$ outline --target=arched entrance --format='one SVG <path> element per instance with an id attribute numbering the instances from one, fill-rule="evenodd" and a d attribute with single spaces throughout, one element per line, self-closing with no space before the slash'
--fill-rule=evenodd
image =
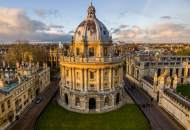
<path id="1" fill-rule="evenodd" d="M 90 98 L 89 101 L 89 110 L 93 110 L 96 109 L 96 100 L 94 98 Z"/>
<path id="2" fill-rule="evenodd" d="M 117 93 L 116 98 L 116 104 L 119 104 L 120 100 L 120 93 Z"/>
<path id="3" fill-rule="evenodd" d="M 66 94 L 64 94 L 65 102 L 67 105 L 69 104 L 68 99 L 68 95 Z"/>

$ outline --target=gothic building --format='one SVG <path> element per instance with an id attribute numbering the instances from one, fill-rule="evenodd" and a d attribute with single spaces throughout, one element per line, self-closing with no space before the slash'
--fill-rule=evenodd
<path id="1" fill-rule="evenodd" d="M 96 12 L 95 7 L 91 4 L 88 9 L 88 14 L 86 18 L 77 28 L 74 35 L 68 52 L 66 55 L 62 54 L 60 61 L 61 76 L 60 87 L 60 93 L 58 99 L 58 103 L 65 108 L 73 111 L 85 113 L 92 112 L 103 112 L 110 111 L 117 108 L 122 105 L 123 89 L 123 59 L 121 55 L 116 54 L 114 50 L 114 46 L 112 42 L 112 38 L 109 33 L 105 25 L 96 18 Z"/>

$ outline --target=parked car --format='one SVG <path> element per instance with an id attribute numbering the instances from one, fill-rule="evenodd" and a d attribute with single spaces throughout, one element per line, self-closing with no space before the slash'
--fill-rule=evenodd
<path id="1" fill-rule="evenodd" d="M 37 97 L 36 101 L 34 102 L 37 104 L 38 104 L 44 99 L 41 97 Z"/>

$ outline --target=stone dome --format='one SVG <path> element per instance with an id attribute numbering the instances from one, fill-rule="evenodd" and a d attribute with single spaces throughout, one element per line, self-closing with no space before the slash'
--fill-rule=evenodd
<path id="1" fill-rule="evenodd" d="M 90 43 L 94 43 L 98 42 L 105 43 L 109 43 L 111 40 L 111 36 L 110 38 L 109 32 L 106 27 L 102 22 L 97 19 L 95 14 L 96 12 L 95 7 L 91 4 L 88 9 L 88 14 L 86 19 L 80 23 L 75 32 L 74 37 L 74 43 L 80 43 L 84 41 Z"/>

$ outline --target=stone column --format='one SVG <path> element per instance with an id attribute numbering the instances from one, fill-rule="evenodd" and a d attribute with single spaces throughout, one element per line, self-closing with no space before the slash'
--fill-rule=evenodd
<path id="1" fill-rule="evenodd" d="M 84 73 L 84 69 L 82 69 L 82 89 L 84 92 L 85 88 L 84 90 L 85 86 L 85 82 L 84 84 L 85 80 Z"/>
<path id="2" fill-rule="evenodd" d="M 114 75 L 115 73 L 113 67 L 112 69 L 112 89 L 114 92 L 115 88 L 115 84 Z"/>
<path id="3" fill-rule="evenodd" d="M 70 78 L 69 76 L 70 80 L 70 85 L 71 87 L 69 88 L 74 89 L 73 86 L 74 88 L 73 83 L 73 75 L 72 71 L 73 71 L 71 67 L 69 70 L 69 74 Z"/>
<path id="4" fill-rule="evenodd" d="M 112 71 L 113 73 L 112 68 L 110 68 L 109 71 L 109 86 L 111 91 L 113 84 L 112 86 L 113 81 L 112 77 L 113 77 Z"/>
<path id="5" fill-rule="evenodd" d="M 97 87 L 97 91 L 101 90 L 100 89 L 100 76 L 101 78 L 100 73 L 100 69 L 98 69 L 97 72 L 97 77 L 96 81 Z"/>
<path id="6" fill-rule="evenodd" d="M 123 67 L 121 65 L 120 69 L 120 73 L 121 73 L 119 76 L 119 80 L 121 85 L 123 85 L 124 81 L 123 76 Z M 137 78 L 138 78 L 138 77 L 137 76 Z"/>
<path id="7" fill-rule="evenodd" d="M 73 83 L 75 90 L 76 88 L 76 77 L 75 72 L 75 68 L 73 68 Z"/>
<path id="8" fill-rule="evenodd" d="M 76 89 L 75 82 L 74 69 L 73 67 L 71 72 L 72 74 L 71 80 L 72 78 L 72 88 L 75 90 Z"/>
<path id="9" fill-rule="evenodd" d="M 87 91 L 88 83 L 88 70 L 86 69 L 84 69 L 84 91 L 86 92 Z"/>
<path id="10" fill-rule="evenodd" d="M 100 111 L 101 109 L 101 98 L 100 97 L 96 97 L 96 111 Z"/>
<path id="11" fill-rule="evenodd" d="M 104 89 L 104 85 L 103 72 L 103 67 L 101 70 L 101 91 L 105 90 Z"/>
<path id="12" fill-rule="evenodd" d="M 112 106 L 115 106 L 115 98 L 114 94 L 111 95 L 112 99 Z"/>

